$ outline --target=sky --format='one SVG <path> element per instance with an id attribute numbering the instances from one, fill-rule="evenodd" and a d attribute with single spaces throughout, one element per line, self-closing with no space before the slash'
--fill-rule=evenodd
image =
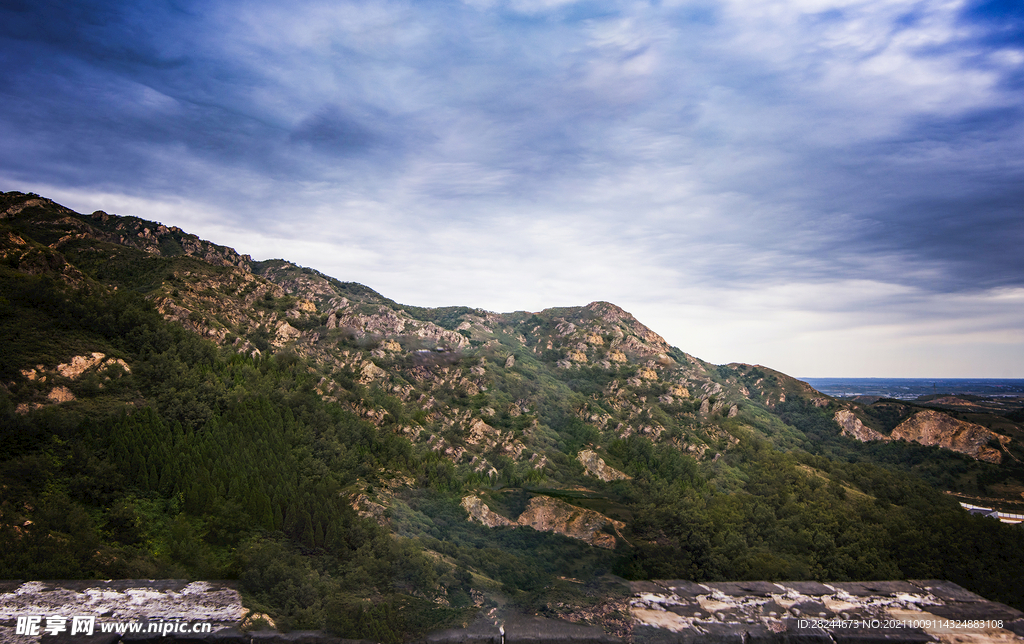
<path id="1" fill-rule="evenodd" d="M 614 301 L 682 350 L 713 363 L 759 363 L 798 377 L 1024 377 L 1024 4 L 1017 0 L 462 0 L 353 2 L 346 0 L 0 0 L 0 189 L 39 193 L 80 212 L 103 211 L 161 221 L 260 259 L 280 257 L 373 288 L 396 301 L 422 306 L 464 305 L 505 312 Z"/>

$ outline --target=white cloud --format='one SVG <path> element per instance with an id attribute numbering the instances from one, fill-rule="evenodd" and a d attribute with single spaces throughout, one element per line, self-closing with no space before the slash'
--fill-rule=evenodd
<path id="1" fill-rule="evenodd" d="M 508 0 L 508 7 L 514 11 L 526 14 L 534 14 L 546 12 L 561 8 L 569 5 L 576 4 L 580 0 Z"/>

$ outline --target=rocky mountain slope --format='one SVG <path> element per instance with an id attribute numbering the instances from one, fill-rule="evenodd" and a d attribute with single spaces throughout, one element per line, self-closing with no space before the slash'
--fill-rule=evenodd
<path id="1" fill-rule="evenodd" d="M 962 569 L 921 562 L 902 545 L 925 539 L 952 548 L 951 528 L 920 529 L 935 509 L 962 516 L 953 500 L 931 496 L 939 489 L 991 494 L 1023 483 L 1020 424 L 1008 417 L 963 419 L 948 409 L 837 401 L 780 372 L 758 365 L 712 365 L 684 352 L 608 301 L 533 312 L 496 313 L 467 307 L 430 309 L 396 303 L 371 289 L 281 260 L 259 261 L 164 224 L 99 212 L 83 216 L 35 194 L 0 194 L 0 412 L 5 420 L 0 531 L 12 554 L 0 562 L 0 575 L 68 577 L 38 562 L 59 543 L 84 543 L 65 564 L 84 575 L 199 575 L 242 578 L 256 608 L 283 623 L 393 641 L 426 625 L 388 611 L 442 621 L 514 605 L 551 615 L 615 615 L 594 590 L 608 571 L 635 578 L 837 578 L 914 575 L 963 580 Z M 24 484 L 24 471 L 43 468 L 45 484 Z M 91 528 L 80 534 L 61 517 L 80 515 Z M 972 524 L 962 534 L 1002 529 Z"/>
<path id="2" fill-rule="evenodd" d="M 326 372 L 337 371 L 364 384 L 381 384 L 405 403 L 422 402 L 431 420 L 469 432 L 467 440 L 456 446 L 439 436 L 434 448 L 457 461 L 478 456 L 477 469 L 488 469 L 478 448 L 503 445 L 503 452 L 520 460 L 526 447 L 520 438 L 505 436 L 486 423 L 489 416 L 527 412 L 511 400 L 505 410 L 486 405 L 472 411 L 437 402 L 424 394 L 447 388 L 478 397 L 496 372 L 515 369 L 516 358 L 526 356 L 571 386 L 586 378 L 589 399 L 575 411 L 584 422 L 622 437 L 636 433 L 659 441 L 664 437 L 699 458 L 719 441 L 733 438 L 714 419 L 736 417 L 744 407 L 768 408 L 799 397 L 823 408 L 836 403 L 805 384 L 764 367 L 739 364 L 716 367 L 679 351 L 619 307 L 606 302 L 528 313 L 501 314 L 466 308 L 432 310 L 400 305 L 361 285 L 343 282 L 282 260 L 256 262 L 232 249 L 207 242 L 174 227 L 99 211 L 85 217 L 44 198 L 7 192 L 0 200 L 0 216 L 12 226 L 1 251 L 7 262 L 30 274 L 56 269 L 68 284 L 80 285 L 86 272 L 100 283 L 123 280 L 125 268 L 131 266 L 130 286 L 144 291 L 164 317 L 219 343 L 249 354 L 287 350 L 311 359 Z M 890 437 L 947 448 L 998 464 L 1007 452 L 992 445 L 1010 443 L 1012 438 L 938 414 L 921 416 Z M 848 408 L 833 416 L 847 434 L 874 440 L 886 438 L 873 430 L 858 431 Z M 456 354 L 463 363 L 466 353 L 480 357 L 476 366 L 445 366 Z M 341 385 L 327 374 L 319 386 L 327 399 Z M 360 409 L 370 419 L 383 410 Z"/>
<path id="3" fill-rule="evenodd" d="M 825 397 L 783 375 L 741 364 L 721 369 L 679 351 L 618 306 L 602 301 L 578 307 L 501 314 L 466 308 L 432 310 L 400 305 L 361 285 L 343 282 L 281 260 L 255 262 L 231 249 L 202 241 L 174 227 L 100 212 L 83 217 L 45 199 L 8 192 L 0 206 L 12 229 L 3 257 L 19 270 L 36 273 L 45 254 L 69 285 L 80 285 L 88 278 L 112 287 L 122 283 L 144 293 L 164 317 L 220 344 L 250 355 L 287 351 L 311 360 L 322 376 L 316 388 L 330 401 L 351 382 L 378 387 L 425 414 L 424 422 L 397 428 L 458 463 L 471 462 L 475 471 L 495 474 L 486 454 L 495 453 L 540 469 L 544 450 L 558 439 L 538 423 L 537 407 L 545 403 L 543 391 L 524 374 L 544 373 L 577 402 L 573 412 L 584 423 L 622 438 L 633 434 L 668 441 L 699 458 L 713 455 L 737 439 L 722 428 L 721 419 L 737 417 L 742 405 L 771 406 L 791 396 L 810 396 L 820 404 L 829 403 Z M 359 415 L 380 423 L 388 412 L 384 407 L 349 403 Z M 35 400 L 18 404 L 41 405 L 47 401 Z"/>

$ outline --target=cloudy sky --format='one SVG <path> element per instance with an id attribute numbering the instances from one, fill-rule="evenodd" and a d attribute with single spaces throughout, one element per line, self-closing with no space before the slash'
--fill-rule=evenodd
<path id="1" fill-rule="evenodd" d="M 0 190 L 35 191 L 84 213 L 99 209 L 174 224 L 260 259 L 282 257 L 346 280 L 361 282 L 400 302 L 425 306 L 466 305 L 504 311 L 615 301 L 685 351 L 713 362 L 758 362 L 797 376 L 1024 377 L 1024 5 L 1018 0 L 445 0 L 415 2 L 324 0 L 0 0 Z"/>

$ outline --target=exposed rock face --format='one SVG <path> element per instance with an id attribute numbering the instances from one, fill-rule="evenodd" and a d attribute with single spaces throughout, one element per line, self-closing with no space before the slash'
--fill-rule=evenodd
<path id="1" fill-rule="evenodd" d="M 540 531 L 553 532 L 579 540 L 594 546 L 610 549 L 615 548 L 615 536 L 604 531 L 608 527 L 621 537 L 620 531 L 626 526 L 623 522 L 613 520 L 595 511 L 577 507 L 547 496 L 536 496 L 531 499 L 523 513 L 514 521 L 492 512 L 480 498 L 474 495 L 463 497 L 461 505 L 469 514 L 469 520 L 491 527 L 520 526 L 528 526 Z"/>
<path id="2" fill-rule="evenodd" d="M 616 480 L 630 479 L 631 477 L 622 472 L 610 467 L 592 450 L 583 450 L 579 452 L 577 459 L 585 468 L 588 474 L 605 482 Z"/>
<path id="3" fill-rule="evenodd" d="M 286 321 L 281 321 L 278 325 L 276 332 L 275 346 L 282 346 L 288 342 L 296 339 L 301 336 L 301 332 L 294 328 Z"/>
<path id="4" fill-rule="evenodd" d="M 63 386 L 58 386 L 50 391 L 47 397 L 51 402 L 58 403 L 68 402 L 76 399 L 75 397 L 69 389 Z"/>
<path id="5" fill-rule="evenodd" d="M 925 410 L 916 413 L 894 429 L 891 435 L 892 439 L 898 439 L 917 442 L 924 445 L 934 445 L 969 455 L 976 459 L 997 464 L 1002 461 L 1002 450 L 989 446 L 989 441 L 997 441 L 1000 445 L 1010 442 L 1010 438 L 999 434 L 977 424 L 959 420 L 948 415 L 934 410 Z"/>
<path id="6" fill-rule="evenodd" d="M 469 435 L 466 442 L 476 445 L 483 445 L 489 448 L 495 446 L 497 438 L 500 432 L 480 419 L 474 419 L 469 426 Z"/>
<path id="7" fill-rule="evenodd" d="M 851 436 L 863 442 L 880 440 L 887 442 L 890 438 L 864 425 L 860 419 L 851 411 L 847 409 L 843 409 L 836 412 L 833 419 L 840 425 L 842 435 Z"/>
<path id="8" fill-rule="evenodd" d="M 44 205 L 49 201 L 38 198 L 31 198 L 27 200 L 10 206 L 1 212 L 0 213 L 0 219 L 4 219 L 13 218 L 27 208 L 36 207 Z"/>
<path id="9" fill-rule="evenodd" d="M 327 324 L 328 328 L 338 327 L 342 328 L 346 327 L 363 334 L 367 333 L 388 336 L 398 335 L 405 331 L 407 321 L 393 311 L 381 307 L 380 312 L 374 314 L 364 315 L 339 311 L 332 313 Z"/>
<path id="10" fill-rule="evenodd" d="M 73 380 L 77 379 L 86 371 L 93 368 L 108 367 L 116 365 L 126 372 L 131 372 L 125 360 L 112 358 L 107 359 L 104 353 L 98 352 L 94 352 L 89 355 L 74 356 L 69 363 L 60 364 L 56 367 L 56 371 L 62 376 Z"/>
<path id="11" fill-rule="evenodd" d="M 20 374 L 27 380 L 43 383 L 62 378 L 72 381 L 78 380 L 88 371 L 99 372 L 105 382 L 131 372 L 127 363 L 121 358 L 109 358 L 102 352 L 94 352 L 86 355 L 74 356 L 69 362 L 60 364 L 49 370 L 42 364 L 20 370 Z M 74 393 L 65 385 L 56 385 L 50 389 L 45 399 L 47 404 L 59 404 L 76 400 Z M 44 408 L 46 404 L 39 402 L 24 402 L 17 405 L 15 411 L 19 414 L 24 414 L 36 409 Z M 100 387 L 105 386 L 101 382 Z"/>
<path id="12" fill-rule="evenodd" d="M 70 363 L 60 364 L 57 368 L 57 372 L 62 376 L 73 379 L 79 377 L 84 371 L 100 362 L 105 357 L 103 353 L 96 352 L 89 356 L 77 356 L 73 357 Z"/>
<path id="13" fill-rule="evenodd" d="M 384 505 L 374 502 L 365 494 L 360 493 L 355 495 L 351 502 L 351 506 L 357 513 L 360 517 L 371 519 L 383 526 L 387 524 L 386 514 L 387 509 Z"/>
<path id="14" fill-rule="evenodd" d="M 367 361 L 363 365 L 360 371 L 361 373 L 360 383 L 367 384 L 375 380 L 386 377 L 387 373 L 381 368 L 376 366 L 373 362 Z"/>
<path id="15" fill-rule="evenodd" d="M 358 336 L 373 335 L 387 337 L 408 336 L 439 345 L 459 348 L 468 345 L 468 340 L 459 333 L 445 329 L 433 323 L 413 319 L 403 312 L 397 312 L 385 306 L 380 306 L 376 313 L 365 313 L 355 310 L 337 310 L 331 313 L 327 321 L 327 328 L 348 328 Z"/>
<path id="16" fill-rule="evenodd" d="M 469 519 L 490 527 L 499 527 L 516 525 L 515 523 L 491 511 L 485 503 L 478 497 L 473 494 L 462 499 L 461 505 L 470 514 Z"/>
<path id="17" fill-rule="evenodd" d="M 530 333 L 541 333 L 535 340 L 534 352 L 558 350 L 562 356 L 555 361 L 558 368 L 571 369 L 584 365 L 593 365 L 608 369 L 614 364 L 621 364 L 633 361 L 640 363 L 639 381 L 663 379 L 664 374 L 660 370 L 679 367 L 669 355 L 673 351 L 663 338 L 636 320 L 631 314 L 608 302 L 593 302 L 583 307 L 553 309 L 540 313 L 551 325 L 545 330 L 538 324 Z"/>
<path id="18" fill-rule="evenodd" d="M 248 255 L 243 255 L 231 248 L 217 245 L 202 239 L 195 235 L 186 233 L 176 226 L 168 227 L 128 216 L 107 215 L 106 218 L 93 218 L 94 223 L 102 224 L 100 231 L 90 230 L 85 234 L 110 242 L 133 247 L 153 255 L 162 255 L 161 244 L 168 243 L 176 245 L 183 254 L 197 258 L 214 265 L 237 268 L 248 272 L 251 259 Z"/>
<path id="19" fill-rule="evenodd" d="M 622 339 L 622 346 L 626 351 L 646 356 L 655 356 L 659 354 L 666 354 L 670 349 L 668 343 L 659 335 L 641 323 L 629 313 L 617 306 L 608 302 L 592 302 L 584 308 L 592 313 L 599 319 L 607 325 L 613 325 L 626 331 L 629 335 Z M 619 344 L 613 340 L 613 345 Z"/>
<path id="20" fill-rule="evenodd" d="M 644 380 L 649 380 L 654 381 L 658 380 L 658 375 L 655 370 L 650 368 L 645 367 L 639 369 L 637 373 L 638 377 Z"/>
<path id="21" fill-rule="evenodd" d="M 61 278 L 65 283 L 77 286 L 82 284 L 84 277 L 79 270 L 67 262 L 63 256 L 50 248 L 30 243 L 24 238 L 12 232 L 0 237 L 0 259 L 4 260 L 10 267 L 22 273 L 31 275 L 52 274 Z"/>
<path id="22" fill-rule="evenodd" d="M 615 548 L 615 536 L 602 531 L 610 527 L 617 533 L 625 527 L 624 523 L 613 520 L 595 511 L 576 507 L 550 497 L 538 496 L 531 499 L 526 509 L 517 519 L 518 525 L 529 526 L 540 531 L 550 531 L 583 541 L 594 546 L 611 549 Z"/>
<path id="23" fill-rule="evenodd" d="M 0 194 L 0 219 L 13 219 L 26 210 L 37 208 L 43 209 L 62 214 L 76 214 L 71 210 L 50 200 L 31 193 L 9 192 Z"/>

